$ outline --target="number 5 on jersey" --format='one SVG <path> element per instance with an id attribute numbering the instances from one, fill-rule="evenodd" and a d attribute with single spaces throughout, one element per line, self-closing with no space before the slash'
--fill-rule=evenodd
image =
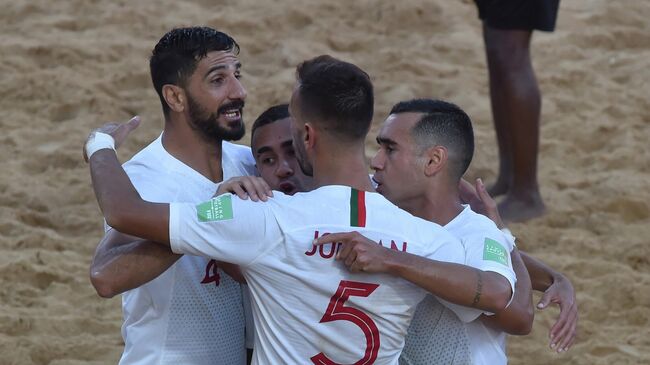
<path id="1" fill-rule="evenodd" d="M 346 307 L 345 303 L 351 296 L 368 297 L 380 285 L 376 284 L 342 280 L 340 283 L 336 292 L 331 298 L 325 313 L 319 323 L 331 322 L 340 320 L 352 322 L 362 330 L 365 336 L 366 342 L 366 347 L 363 358 L 354 363 L 354 365 L 370 365 L 375 363 L 380 346 L 380 337 L 378 328 L 372 319 L 365 313 L 358 309 L 351 307 Z M 322 352 L 310 358 L 314 365 L 340 365 L 329 358 Z"/>

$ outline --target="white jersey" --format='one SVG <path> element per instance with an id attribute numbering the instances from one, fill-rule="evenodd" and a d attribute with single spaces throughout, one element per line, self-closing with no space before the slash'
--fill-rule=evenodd
<path id="1" fill-rule="evenodd" d="M 416 306 L 426 295 L 425 291 L 407 281 L 385 274 L 350 273 L 341 262 L 336 261 L 334 257 L 341 244 L 312 245 L 313 239 L 329 233 L 355 230 L 384 246 L 437 260 L 462 263 L 465 256 L 461 244 L 440 226 L 415 217 L 396 207 L 379 194 L 360 191 L 344 186 L 325 186 L 313 191 L 288 196 L 276 191 L 268 202 L 256 203 L 228 195 L 223 195 L 201 204 L 170 204 L 170 242 L 174 252 L 208 256 L 242 265 L 251 293 L 256 330 L 254 364 L 397 364 L 406 332 Z"/>
<path id="2" fill-rule="evenodd" d="M 442 305 L 434 298 L 430 296 L 418 306 L 412 325 L 409 329 L 403 354 L 399 364 L 419 365 L 430 364 L 449 364 L 498 365 L 507 363 L 505 351 L 505 333 L 490 329 L 477 319 L 480 312 L 474 312 L 474 316 L 457 316 Z M 490 219 L 473 211 L 466 205 L 462 212 L 445 226 L 450 233 L 461 240 L 465 251 L 465 264 L 484 271 L 491 271 L 503 275 L 510 283 L 514 297 L 515 274 L 512 268 L 510 253 L 512 246 L 510 242 Z"/>
<path id="3" fill-rule="evenodd" d="M 244 331 L 244 318 L 240 285 L 217 267 L 216 261 L 195 256 L 185 255 L 159 276 L 148 283 L 124 293 L 122 299 L 124 321 L 121 332 L 126 346 L 119 364 L 191 364 L 195 365 L 208 364 L 245 364 Z M 198 202 L 211 198 L 219 186 L 165 151 L 160 136 L 123 165 L 124 169 L 142 198 L 154 202 Z M 255 168 L 250 149 L 239 145 L 223 142 L 222 166 L 224 178 L 254 174 Z"/>

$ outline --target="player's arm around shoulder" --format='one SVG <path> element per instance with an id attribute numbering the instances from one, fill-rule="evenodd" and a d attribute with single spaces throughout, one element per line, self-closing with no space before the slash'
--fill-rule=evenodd
<path id="1" fill-rule="evenodd" d="M 479 237 L 473 248 L 483 247 L 483 252 L 469 249 L 468 259 L 472 259 L 473 252 L 476 265 L 482 265 L 487 262 L 483 259 L 495 258 L 500 251 L 512 252 L 508 256 L 512 269 L 502 272 L 507 278 L 514 272 L 516 281 L 512 301 L 508 307 L 492 316 L 482 316 L 482 320 L 492 327 L 511 334 L 528 334 L 532 326 L 533 318 L 530 277 L 514 244 L 514 239 L 509 233 L 503 236 L 486 225 L 486 232 L 493 231 L 494 241 L 500 246 L 499 237 L 505 239 L 502 243 L 506 250 L 493 249 L 487 246 L 488 241 L 480 241 L 483 237 Z M 505 226 L 498 211 L 496 202 L 490 197 L 481 179 L 477 179 L 475 186 L 464 180 L 459 184 L 461 198 L 465 203 L 470 204 L 472 210 L 489 218 L 499 230 Z M 506 269 L 497 265 L 497 272 Z M 506 260 L 498 260 L 503 264 Z M 505 254 L 499 256 L 506 258 Z M 471 244 L 471 240 L 465 244 Z"/>
<path id="2" fill-rule="evenodd" d="M 517 249 L 515 247 L 511 254 L 513 268 L 517 278 L 514 295 L 511 303 L 505 309 L 490 316 L 485 315 L 481 316 L 481 320 L 490 327 L 507 333 L 511 335 L 528 335 L 532 329 L 534 314 L 532 299 L 531 281 L 525 266 Z"/>
<path id="3" fill-rule="evenodd" d="M 343 249 L 338 252 L 336 259 L 344 261 L 345 265 L 353 272 L 383 272 L 400 277 L 447 301 L 461 306 L 472 307 L 485 311 L 496 312 L 505 308 L 510 299 L 512 292 L 510 285 L 506 279 L 490 273 L 485 273 L 462 264 L 463 253 L 461 243 L 442 229 L 435 239 L 423 239 L 431 249 L 426 252 L 422 252 L 423 256 L 384 248 L 356 232 L 337 233 L 319 237 L 314 244 L 322 244 L 332 242 L 343 242 Z M 429 237 L 438 233 L 428 230 Z"/>
<path id="4" fill-rule="evenodd" d="M 156 278 L 174 264 L 182 256 L 172 253 L 169 249 L 154 242 L 144 240 L 123 234 L 113 229 L 109 229 L 101 240 L 94 254 L 90 268 L 90 280 L 98 295 L 105 298 L 109 298 L 140 286 Z"/>
<path id="5" fill-rule="evenodd" d="M 487 311 L 491 313 L 500 313 L 512 304 L 517 292 L 516 284 L 518 280 L 514 270 L 510 253 L 512 249 L 512 245 L 506 239 L 503 233 L 498 230 L 491 222 L 488 223 L 477 220 L 471 228 L 472 232 L 467 233 L 462 236 L 462 241 L 465 249 L 466 259 L 466 264 L 480 271 L 485 282 L 490 281 L 496 288 L 500 288 L 500 299 L 503 299 L 504 287 L 507 287 L 507 292 L 506 303 L 501 309 L 494 311 Z M 530 289 L 525 292 L 530 296 Z"/>
<path id="6" fill-rule="evenodd" d="M 466 237 L 461 240 L 456 240 L 457 246 L 461 249 L 463 256 L 463 265 L 456 265 L 448 264 L 443 273 L 448 286 L 448 294 L 438 296 L 443 300 L 443 304 L 447 305 L 446 301 L 466 307 L 474 308 L 474 311 L 453 306 L 449 306 L 463 321 L 468 322 L 477 318 L 481 314 L 476 309 L 486 312 L 494 313 L 504 310 L 511 300 L 513 294 L 515 278 L 508 259 L 498 256 L 499 262 L 492 262 L 483 265 L 483 256 L 479 257 L 480 263 L 472 259 L 472 255 L 477 253 L 468 249 Z M 503 252 L 490 247 L 497 255 L 504 255 Z"/>
<path id="7" fill-rule="evenodd" d="M 500 311 L 493 312 L 489 315 L 484 315 L 480 318 L 488 325 L 498 330 L 511 334 L 522 335 L 530 332 L 533 320 L 532 299 L 530 279 L 512 239 L 508 238 L 490 222 L 479 225 L 475 225 L 474 232 L 465 236 L 463 240 L 467 257 L 467 264 L 493 276 L 499 276 L 503 280 L 507 280 L 508 285 L 512 287 L 512 294 L 507 307 Z"/>
<path id="8" fill-rule="evenodd" d="M 169 232 L 171 247 L 174 252 L 206 257 L 239 265 L 246 266 L 268 251 L 272 249 L 282 241 L 283 235 L 277 217 L 276 201 L 256 202 L 251 199 L 242 199 L 235 195 L 227 193 L 198 204 L 173 203 L 170 208 L 170 223 Z"/>

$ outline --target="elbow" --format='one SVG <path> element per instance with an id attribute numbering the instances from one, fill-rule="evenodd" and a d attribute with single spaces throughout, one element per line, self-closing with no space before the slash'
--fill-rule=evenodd
<path id="1" fill-rule="evenodd" d="M 528 335 L 532 331 L 534 320 L 534 310 L 531 302 L 526 306 L 526 310 L 522 314 L 522 320 L 520 326 L 518 335 Z"/>
<path id="2" fill-rule="evenodd" d="M 530 334 L 532 330 L 533 325 L 534 315 L 530 314 L 530 319 L 523 322 L 518 326 L 516 335 L 525 336 Z"/>
<path id="3" fill-rule="evenodd" d="M 534 320 L 534 311 L 533 307 L 532 302 L 526 308 L 526 310 L 523 315 L 524 321 L 523 325 L 522 323 L 521 335 L 528 335 L 532 331 Z"/>
<path id="4" fill-rule="evenodd" d="M 505 280 L 500 280 L 498 286 L 497 284 L 492 292 L 492 300 L 490 301 L 493 307 L 489 310 L 495 313 L 498 313 L 506 309 L 508 305 L 513 294 L 512 289 L 509 283 Z"/>
<path id="5" fill-rule="evenodd" d="M 101 271 L 92 269 L 91 267 L 90 280 L 96 292 L 100 297 L 105 298 L 111 298 L 120 293 L 119 292 L 112 283 Z"/>
<path id="6" fill-rule="evenodd" d="M 532 330 L 533 325 L 534 315 L 532 313 L 523 315 L 520 319 L 510 331 L 507 331 L 508 334 L 513 335 L 520 336 L 524 336 L 529 335 Z"/>
<path id="7" fill-rule="evenodd" d="M 507 320 L 503 321 L 501 330 L 510 335 L 523 336 L 530 334 L 532 330 L 534 319 L 534 310 L 530 301 L 523 303 L 515 298 L 511 304 L 502 312 L 498 313 L 498 316 Z"/>

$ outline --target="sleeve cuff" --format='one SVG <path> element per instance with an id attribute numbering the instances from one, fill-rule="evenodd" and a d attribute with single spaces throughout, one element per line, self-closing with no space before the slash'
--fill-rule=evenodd
<path id="1" fill-rule="evenodd" d="M 487 266 L 483 266 L 479 269 L 486 272 L 490 272 L 498 274 L 502 276 L 507 280 L 511 287 L 511 296 L 506 306 L 506 308 L 511 304 L 514 299 L 515 292 L 516 276 L 514 275 L 510 276 L 508 272 L 500 267 L 496 266 L 489 265 Z M 484 312 L 484 314 L 488 315 L 492 315 L 495 313 L 488 312 Z"/>
<path id="2" fill-rule="evenodd" d="M 182 247 L 182 242 L 180 239 L 180 208 L 181 208 L 180 204 L 174 203 L 170 203 L 169 208 L 169 237 L 170 247 L 172 251 L 177 254 L 183 254 Z"/>
<path id="3" fill-rule="evenodd" d="M 517 247 L 516 244 L 516 238 L 512 235 L 511 231 L 507 228 L 502 228 L 501 230 L 507 242 L 512 248 L 513 249 Z"/>
<path id="4" fill-rule="evenodd" d="M 452 303 L 442 299 L 436 297 L 442 304 L 455 313 L 459 320 L 464 323 L 469 323 L 477 319 L 483 312 L 479 309 L 467 307 Z"/>

